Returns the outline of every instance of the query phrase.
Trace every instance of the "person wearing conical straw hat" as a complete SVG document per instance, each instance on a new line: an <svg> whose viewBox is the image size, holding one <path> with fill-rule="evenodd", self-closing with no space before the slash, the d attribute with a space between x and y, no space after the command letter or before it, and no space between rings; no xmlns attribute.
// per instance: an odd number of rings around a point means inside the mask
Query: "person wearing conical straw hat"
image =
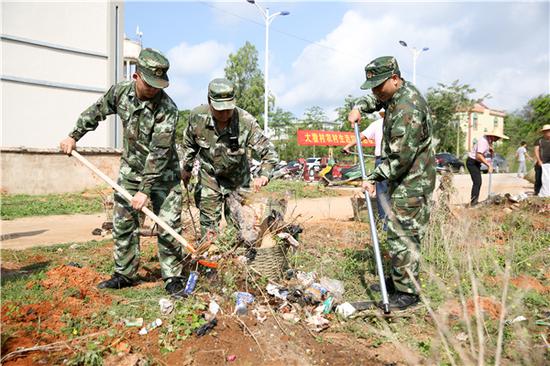
<svg viewBox="0 0 550 366"><path fill-rule="evenodd" d="M540 130L542 137L535 143L534 153L536 161L535 168L535 195L542 197L550 197L550 124L545 124Z"/></svg>
<svg viewBox="0 0 550 366"><path fill-rule="evenodd" d="M466 162L466 166L470 174L473 183L471 193L470 206L475 206L478 202L480 190L482 182L481 173L481 164L485 164L488 168L489 173L492 173L493 169L492 162L490 162L485 158L485 154L489 151L493 155L493 143L501 139L508 139L508 137L499 132L486 133L486 134L478 139L469 153L468 158Z"/></svg>

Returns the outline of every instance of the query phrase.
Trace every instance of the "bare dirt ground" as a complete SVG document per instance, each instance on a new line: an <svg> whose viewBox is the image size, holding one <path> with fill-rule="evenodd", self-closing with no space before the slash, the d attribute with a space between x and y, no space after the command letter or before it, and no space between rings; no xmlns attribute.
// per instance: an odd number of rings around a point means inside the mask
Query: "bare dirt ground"
<svg viewBox="0 0 550 366"><path fill-rule="evenodd" d="M35 246L44 246L62 243L79 242L102 239L102 237L92 235L92 230L100 227L105 218L103 214L95 214L93 215L68 215L37 217L31 217L13 220L4 220L0 221L1 248L8 249L23 249ZM350 201L350 196L362 194L359 189L344 188L349 196L327 197L312 199L291 200L288 206L287 217L298 217L298 221L302 222L332 219L345 221L353 218L353 210ZM515 194L526 192L532 192L533 187L528 181L519 178L514 174L493 174L491 192L502 194L506 193ZM454 175L453 183L457 191L451 198L453 204L465 204L469 201L471 182L469 174ZM488 184L489 176L485 173L481 190L480 201L485 200L488 194ZM438 192L437 188L433 198L437 199Z"/></svg>
<svg viewBox="0 0 550 366"><path fill-rule="evenodd" d="M53 251L49 248L24 251L8 251L1 264L3 294L10 293L10 299L3 298L1 316L3 334L2 355L37 346L56 348L29 351L5 361L7 365L64 364L78 353L94 355L91 345L103 350L103 365L141 365L148 360L160 365L266 365L270 366L303 365L398 365L443 364L442 359L425 359L426 346L438 339L435 329L419 325L431 321L424 311L412 320L396 318L391 329L406 329L407 336L415 339L420 346L414 348L398 338L384 335L376 319L359 323L341 321L333 314L326 314L332 325L322 333L314 333L302 322L294 324L283 319L280 303L260 292L246 279L228 281L225 268L220 268L218 277L203 279L193 297L207 305L213 293L220 297L230 281L237 289L252 292L259 303L270 306L278 315L266 314L267 319L262 322L252 314L238 318L231 315L234 305L228 294L220 303L222 310L215 330L203 338L193 335L180 342L172 352L163 352L161 346L167 333L161 331L169 327L169 317L164 317L165 325L145 336L137 335L137 328L128 328L120 321L124 314L140 314L148 308L144 303L153 303L154 314L146 313L148 322L158 316L157 298L165 296L156 251L156 239L150 238L142 240L141 283L130 291L100 291L95 286L109 276L112 251L112 240L81 246L68 246ZM286 212L303 225L301 260L304 266L318 261L320 273L328 272L331 266L356 274L368 235L367 224L350 221L353 214L349 196L291 201ZM514 288L535 290L535 296L547 296L550 290L550 275L547 268L541 267L545 274L543 279L525 275L512 278L511 283ZM516 193L528 191L528 185L509 176L494 180L496 193ZM487 317L497 321L502 311L498 298L482 297L479 304ZM62 216L55 219L67 232L87 223L85 218L69 221L73 216ZM456 318L462 314L458 303L449 301L440 308ZM490 243L509 240L511 233L498 226ZM73 241L85 241L92 229L101 225L104 216L98 214L95 221L83 230L82 239ZM548 218L547 207L545 213L532 222L532 231L543 230ZM488 215L491 207L476 209L457 209L474 216ZM500 222L506 217L505 210L491 212L493 221ZM465 195L467 201L470 185L465 183L461 194L452 197L459 201ZM467 314L474 313L475 303L468 300ZM502 282L502 275L497 275L487 281L497 283ZM346 261L330 262L339 255L345 255ZM75 260L83 266L79 268L68 264ZM20 284L15 292L11 283ZM231 356L237 356L236 361L228 361ZM42 270L41 276L32 276ZM31 226L27 231L38 230Z"/></svg>

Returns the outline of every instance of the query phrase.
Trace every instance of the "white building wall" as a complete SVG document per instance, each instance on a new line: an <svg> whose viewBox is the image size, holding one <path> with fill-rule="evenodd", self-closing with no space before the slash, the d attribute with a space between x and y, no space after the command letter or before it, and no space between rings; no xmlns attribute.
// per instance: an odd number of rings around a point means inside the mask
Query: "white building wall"
<svg viewBox="0 0 550 366"><path fill-rule="evenodd" d="M81 112L96 101L109 87L122 77L122 57L123 11L122 2L105 1L49 2L25 2L3 1L1 5L1 42L2 66L0 71L1 109L1 146L6 147L24 146L29 147L55 147L71 130ZM120 127L115 128L114 118L110 117L92 133L88 133L77 145L82 146L115 147L115 135L120 137Z"/></svg>

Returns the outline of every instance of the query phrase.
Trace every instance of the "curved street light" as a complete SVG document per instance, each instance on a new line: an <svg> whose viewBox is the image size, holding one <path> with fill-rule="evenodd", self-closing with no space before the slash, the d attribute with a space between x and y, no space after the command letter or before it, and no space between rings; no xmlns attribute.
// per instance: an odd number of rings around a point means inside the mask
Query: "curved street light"
<svg viewBox="0 0 550 366"><path fill-rule="evenodd" d="M399 40L399 44L404 47L409 49L411 51L413 58L413 78L412 82L416 85L416 65L417 59L421 53L429 50L429 48L427 47L423 47L422 49L418 49L415 47L409 47L405 41L401 40Z"/></svg>
<svg viewBox="0 0 550 366"><path fill-rule="evenodd" d="M268 120L268 108L269 86L269 78L268 74L269 68L269 26L275 17L280 15L285 16L291 13L287 11L282 11L271 14L269 12L269 8L264 9L254 0L246 0L247 2L256 6L264 18L265 24L265 56L264 64L265 62L264 81L264 134L269 137Z"/></svg>

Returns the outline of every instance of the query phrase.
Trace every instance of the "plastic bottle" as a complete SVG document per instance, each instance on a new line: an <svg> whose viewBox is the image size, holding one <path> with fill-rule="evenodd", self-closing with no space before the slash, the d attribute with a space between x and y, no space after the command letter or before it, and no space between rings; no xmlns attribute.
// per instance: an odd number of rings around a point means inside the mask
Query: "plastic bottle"
<svg viewBox="0 0 550 366"><path fill-rule="evenodd" d="M158 318L144 327L139 331L140 336L141 335L144 335L148 333L152 330L162 325L162 320Z"/></svg>
<svg viewBox="0 0 550 366"><path fill-rule="evenodd" d="M191 271L187 282L185 287L184 292L186 295L190 295L194 290L197 282L198 276L198 272L194 271Z"/></svg>

